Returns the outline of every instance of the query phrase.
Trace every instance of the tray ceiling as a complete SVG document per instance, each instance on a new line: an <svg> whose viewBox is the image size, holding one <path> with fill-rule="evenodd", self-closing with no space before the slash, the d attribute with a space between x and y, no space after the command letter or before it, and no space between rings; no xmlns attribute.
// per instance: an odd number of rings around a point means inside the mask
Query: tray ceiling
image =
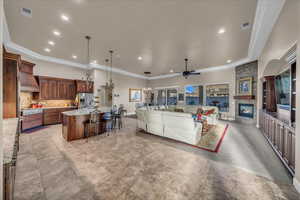
<svg viewBox="0 0 300 200"><path fill-rule="evenodd" d="M4 6L8 27L12 41L17 44L43 55L82 63L86 62L86 42L83 36L88 35L92 36L91 47L91 60L97 60L99 64L104 65L104 61L109 55L108 50L112 49L116 51L114 58L114 67L130 72L142 75L144 71L151 71L153 76L169 74L171 69L175 71L182 71L185 57L190 59L191 69L202 69L226 64L227 60L235 61L247 58L252 28L242 30L240 25L246 22L253 24L257 4L257 0L131 0L53 0L49 1L37 0L4 0ZM31 9L32 17L21 15L21 8ZM70 18L68 23L60 19L63 13ZM54 36L53 30L58 30L62 33L60 37ZM225 34L217 34L221 28L225 29ZM54 47L48 44L49 40L55 42ZM49 48L52 52L45 52L44 48ZM77 60L72 59L72 55L77 55ZM141 56L142 60L137 59Z"/></svg>

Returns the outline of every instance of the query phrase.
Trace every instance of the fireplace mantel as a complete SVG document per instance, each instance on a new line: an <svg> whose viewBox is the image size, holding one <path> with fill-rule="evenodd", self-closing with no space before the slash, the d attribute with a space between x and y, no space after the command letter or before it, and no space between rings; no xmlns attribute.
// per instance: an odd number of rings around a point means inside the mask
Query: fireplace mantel
<svg viewBox="0 0 300 200"><path fill-rule="evenodd" d="M247 100L255 100L255 96L253 95L241 95L239 96L234 96L234 99Z"/></svg>

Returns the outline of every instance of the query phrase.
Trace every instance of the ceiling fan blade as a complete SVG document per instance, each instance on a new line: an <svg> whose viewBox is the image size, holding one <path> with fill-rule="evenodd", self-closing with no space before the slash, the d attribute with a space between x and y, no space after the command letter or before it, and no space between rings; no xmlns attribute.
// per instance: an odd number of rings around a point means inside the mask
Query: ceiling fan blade
<svg viewBox="0 0 300 200"><path fill-rule="evenodd" d="M202 73L196 72L191 72L190 75L200 75Z"/></svg>

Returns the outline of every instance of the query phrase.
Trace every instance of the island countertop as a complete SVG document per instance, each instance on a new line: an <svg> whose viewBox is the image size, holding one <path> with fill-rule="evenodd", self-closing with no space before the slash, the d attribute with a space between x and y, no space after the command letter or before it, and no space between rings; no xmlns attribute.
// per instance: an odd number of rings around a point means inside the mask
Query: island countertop
<svg viewBox="0 0 300 200"><path fill-rule="evenodd" d="M92 112L96 110L95 109L91 109L86 108L82 109L79 109L70 111L62 112L63 115L72 116L87 115L88 115Z"/></svg>
<svg viewBox="0 0 300 200"><path fill-rule="evenodd" d="M15 145L17 137L18 131L18 125L19 119L17 118L12 118L8 119L4 119L3 122L3 159L3 164L6 164L12 162L15 150Z"/></svg>

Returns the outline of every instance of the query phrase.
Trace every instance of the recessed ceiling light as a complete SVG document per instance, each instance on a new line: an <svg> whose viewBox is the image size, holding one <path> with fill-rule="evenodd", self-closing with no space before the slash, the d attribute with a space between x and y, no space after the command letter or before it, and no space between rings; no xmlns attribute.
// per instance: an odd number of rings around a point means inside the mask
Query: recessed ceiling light
<svg viewBox="0 0 300 200"><path fill-rule="evenodd" d="M58 36L62 35L61 34L59 31L55 30L53 32L54 35Z"/></svg>
<svg viewBox="0 0 300 200"><path fill-rule="evenodd" d="M246 22L242 24L241 27L242 30L246 30L246 29L250 28L251 25L250 22Z"/></svg>
<svg viewBox="0 0 300 200"><path fill-rule="evenodd" d="M44 51L48 52L52 52L51 51L49 48L45 48Z"/></svg>
<svg viewBox="0 0 300 200"><path fill-rule="evenodd" d="M220 29L219 29L218 33L221 34L225 33L227 31L223 28L222 28Z"/></svg>
<svg viewBox="0 0 300 200"><path fill-rule="evenodd" d="M97 60L93 60L90 64L97 64Z"/></svg>
<svg viewBox="0 0 300 200"><path fill-rule="evenodd" d="M77 59L77 56L76 55L72 55L73 60L74 59Z"/></svg>
<svg viewBox="0 0 300 200"><path fill-rule="evenodd" d="M21 8L21 14L24 16L28 17L32 17L32 10L29 8Z"/></svg>
<svg viewBox="0 0 300 200"><path fill-rule="evenodd" d="M227 59L227 63L231 63L233 61L229 59L228 61Z"/></svg>
<svg viewBox="0 0 300 200"><path fill-rule="evenodd" d="M138 58L138 60L142 60L143 59L140 55Z"/></svg>
<svg viewBox="0 0 300 200"><path fill-rule="evenodd" d="M48 41L48 44L54 46L56 44L52 41Z"/></svg>
<svg viewBox="0 0 300 200"><path fill-rule="evenodd" d="M173 73L175 71L172 69L171 68L170 73Z"/></svg>
<svg viewBox="0 0 300 200"><path fill-rule="evenodd" d="M69 17L63 14L62 13L61 18L63 21L69 21Z"/></svg>

